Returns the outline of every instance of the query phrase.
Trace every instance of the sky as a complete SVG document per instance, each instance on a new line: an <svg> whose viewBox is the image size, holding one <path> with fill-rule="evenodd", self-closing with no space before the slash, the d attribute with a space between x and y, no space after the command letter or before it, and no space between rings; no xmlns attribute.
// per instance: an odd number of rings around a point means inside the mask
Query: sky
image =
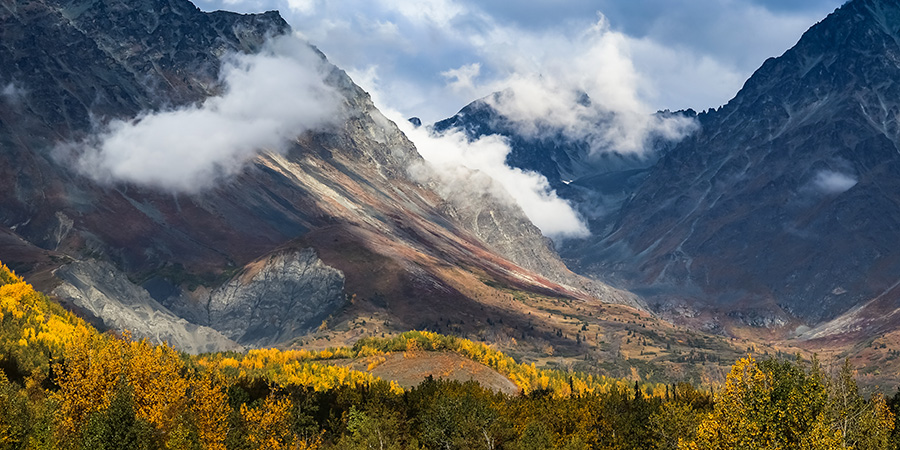
<svg viewBox="0 0 900 450"><path fill-rule="evenodd" d="M589 77L603 77L605 73L622 73L622 64L628 64L628 90L643 111L715 108L727 102L766 58L780 55L797 41L803 32L842 4L842 0L540 0L511 2L500 0L196 0L202 10L224 9L240 12L258 12L277 8L296 31L324 52L331 61L347 71L364 89L378 92L379 106L430 123L450 116L471 101L501 89L523 76L559 76L571 63ZM601 40L614 50L595 48ZM577 84L591 80L568 80Z"/></svg>

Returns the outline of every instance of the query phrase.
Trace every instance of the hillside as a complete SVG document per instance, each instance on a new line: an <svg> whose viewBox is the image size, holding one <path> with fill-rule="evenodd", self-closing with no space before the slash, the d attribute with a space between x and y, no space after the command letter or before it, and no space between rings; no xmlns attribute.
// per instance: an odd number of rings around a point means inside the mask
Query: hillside
<svg viewBox="0 0 900 450"><path fill-rule="evenodd" d="M714 397L685 383L655 386L579 373L541 370L520 363L485 345L434 333L410 332L391 339L363 338L352 347L318 351L269 349L191 356L126 335L102 334L59 307L0 264L0 443L9 448L129 449L134 448L205 449L263 448L268 449L368 448L383 445L389 448L471 448L486 444L491 448L679 448L721 448L738 442L794 445L801 441L822 448L884 448L896 441L894 416L884 398L877 395L868 400L860 396L848 366L836 377L823 372L819 364L745 358L737 362L719 394ZM421 359L421 352L438 351L426 360L454 355L515 382L518 389L513 396L468 382L428 379L409 389L342 366L356 358L369 358L369 370L397 370L398 359ZM754 398L758 409L746 410L747 398ZM792 420L784 423L776 418L789 411ZM891 400L894 410L900 409L900 395ZM399 370L422 370L416 364Z"/></svg>
<svg viewBox="0 0 900 450"><path fill-rule="evenodd" d="M459 128L472 139L495 133L508 138L512 149L505 162L511 166L540 173L589 220L592 237L566 240L558 249L572 270L639 294L654 314L693 329L853 359L882 383L898 372L892 369L898 306L897 199L898 166L897 83L900 72L897 31L900 26L900 6L896 1L852 0L809 29L792 49L763 63L728 104L696 114L692 111L676 113L695 118L698 127L680 142L646 141L644 158L631 157L616 151L592 152L588 142L573 140L551 129L537 138L519 133L516 123L501 113L504 92L471 103L456 115L433 126L436 132Z"/></svg>
<svg viewBox="0 0 900 450"><path fill-rule="evenodd" d="M422 326L417 309L453 320L484 307L475 295L502 287L592 303L639 304L636 296L571 273L518 207L485 192L462 189L446 199L427 177L428 169L410 141L376 109L368 94L310 45L296 38L277 12L252 15L201 11L186 0L126 2L119 0L61 2L41 1L4 3L0 11L0 185L0 257L28 279L92 321L196 353L286 343L313 330L334 315L349 318L377 311L393 333ZM507 322L526 321L513 310L503 310Z"/></svg>

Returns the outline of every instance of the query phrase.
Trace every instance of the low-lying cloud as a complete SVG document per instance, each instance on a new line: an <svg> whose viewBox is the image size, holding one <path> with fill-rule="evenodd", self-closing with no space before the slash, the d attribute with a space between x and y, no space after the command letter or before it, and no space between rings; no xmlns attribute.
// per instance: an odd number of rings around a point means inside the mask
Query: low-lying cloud
<svg viewBox="0 0 900 450"><path fill-rule="evenodd" d="M261 151L283 151L289 141L307 131L327 127L335 123L341 114L339 93L324 81L331 67L302 40L292 36L273 37L259 54L234 54L225 58L220 73L220 80L224 88L220 96L208 98L201 104L142 114L134 120L113 120L86 141L64 145L61 151L77 157L76 167L83 173L103 182L126 182L169 191L192 193L208 188L223 178L239 172L244 165Z"/></svg>
<svg viewBox="0 0 900 450"><path fill-rule="evenodd" d="M489 190L493 197L501 201L513 200L531 221L546 236L556 239L561 239L587 236L589 232L583 220L567 201L558 197L544 176L537 173L509 167L505 163L506 156L511 150L506 139L496 135L486 136L471 142L461 131L452 131L437 136L423 127L414 128L401 121L401 128L414 143L419 152L436 170L442 184L455 191L461 192L465 189ZM479 174L485 174L498 183L486 183L478 179Z"/></svg>
<svg viewBox="0 0 900 450"><path fill-rule="evenodd" d="M20 103L26 94L25 90L22 86L15 82L10 82L2 87L0 90L0 99L4 100L6 103L14 105Z"/></svg>
<svg viewBox="0 0 900 450"><path fill-rule="evenodd" d="M436 181L439 185L437 190L444 198L456 200L477 201L485 192L498 201L517 205L531 222L546 236L557 240L588 236L589 232L584 220L566 200L559 198L544 175L507 166L504 161L511 149L506 139L495 134L472 141L461 131L451 130L441 134L434 134L429 127L412 125L400 112L388 107L380 106L381 112L395 123L415 145L418 151L427 162L427 168L409 167L410 175L422 182ZM352 73L352 78L369 92L375 104L384 105L377 71L371 69L364 72Z"/></svg>
<svg viewBox="0 0 900 450"><path fill-rule="evenodd" d="M588 141L595 152L645 153L650 136L677 140L693 129L693 120L682 116L655 116L643 98L648 82L635 68L632 58L632 39L611 29L605 17L598 14L598 20L590 27L572 36L555 33L540 35L508 29L503 32L509 35L506 41L515 43L513 48L505 48L493 55L505 66L510 75L490 83L490 88L502 94L487 97L488 103L514 124L522 135L539 138L546 132L553 136L563 135L571 139ZM526 49L543 49L532 53Z"/></svg>
<svg viewBox="0 0 900 450"><path fill-rule="evenodd" d="M829 170L823 170L818 172L812 182L814 187L821 193L830 195L843 193L855 186L859 182L853 175Z"/></svg>

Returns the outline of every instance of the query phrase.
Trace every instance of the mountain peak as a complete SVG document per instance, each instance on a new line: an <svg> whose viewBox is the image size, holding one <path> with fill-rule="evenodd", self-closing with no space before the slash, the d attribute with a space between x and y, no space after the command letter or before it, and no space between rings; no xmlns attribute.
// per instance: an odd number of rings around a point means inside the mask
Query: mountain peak
<svg viewBox="0 0 900 450"><path fill-rule="evenodd" d="M619 214L617 228L598 245L582 251L582 262L591 272L602 276L604 270L628 280L628 287L665 293L662 310L684 300L739 317L763 316L778 322L790 316L811 324L830 319L885 292L900 279L900 254L893 243L900 237L892 224L900 222L898 181L900 174L900 27L900 1L852 0L809 29L783 56L767 59L726 106L701 116L702 128L662 157Z"/></svg>

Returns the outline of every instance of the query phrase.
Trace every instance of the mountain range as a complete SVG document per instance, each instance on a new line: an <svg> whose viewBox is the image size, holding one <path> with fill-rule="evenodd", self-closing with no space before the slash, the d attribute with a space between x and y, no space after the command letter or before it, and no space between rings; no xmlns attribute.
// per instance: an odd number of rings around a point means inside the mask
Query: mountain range
<svg viewBox="0 0 900 450"><path fill-rule="evenodd" d="M201 11L186 1L49 1L4 3L0 11L0 73L4 90L0 112L0 184L4 193L0 206L0 254L6 263L77 310L108 327L130 330L195 352L288 342L320 327L327 318L363 308L381 318L380 331L416 329L445 317L460 320L483 310L484 305L474 297L494 285L592 302L605 301L635 303L635 297L571 273L536 229L513 204L476 190L441 196L424 168L415 179L407 169L425 164L408 139L374 107L368 95L314 49L327 86L337 95L336 124L299 133L280 150L263 151L215 184L195 192L180 192L124 180L97 179L77 164L80 148L66 143L87 142L111 124L138 123L152 114L194 108L229 91L221 71L237 55L258 54L272 37L291 35L291 29L276 12L253 15ZM502 311L509 324L522 319L515 310Z"/></svg>
<svg viewBox="0 0 900 450"><path fill-rule="evenodd" d="M589 141L563 137L561 130L536 137L520 133L514 122L502 113L503 92L469 104L456 115L432 126L435 133L461 129L472 139L495 133L506 137L512 148L506 164L543 174L560 195L576 206L591 225L591 237L564 241L558 248L565 261L577 272L638 293L656 313L671 320L716 333L764 336L792 342L809 342L814 349L828 341L866 343L897 330L900 304L900 255L895 244L899 236L900 131L898 127L900 63L900 3L890 0L853 0L810 28L795 46L779 57L767 59L728 104L698 114L690 110L674 113L695 119L697 128L680 141L650 140L644 144L649 150L640 157L613 149L592 153Z"/></svg>
<svg viewBox="0 0 900 450"><path fill-rule="evenodd" d="M349 342L364 336L423 328L481 338L543 353L622 361L654 361L685 333L667 321L698 331L685 340L725 353L750 342L818 351L840 342L842 355L860 355L880 337L900 342L900 253L894 244L900 232L900 86L900 1L852 0L809 30L792 49L765 62L726 105L706 111L658 112L653 119L692 123L683 137L650 134L641 153L618 151L555 130L527 136L497 107L516 93L504 91L471 103L455 116L430 126L433 134L462 129L470 139L503 135L511 149L506 164L539 174L586 219L591 236L550 242L491 178L470 170L459 183L447 186L395 124L379 112L368 94L316 49L301 43L333 108L326 125L309 126L255 149L243 160L215 167L207 183L189 190L96 172L91 147L114 130L147 124L164 114L222 109L235 71L250 70L253 55L272 56L272 42L296 37L277 11L251 15L201 11L186 0L40 0L0 3L0 251L0 259L70 309L103 327L128 330L194 353L315 341L318 346ZM666 364L685 360L676 350L667 354ZM750 339L730 345L721 336ZM195 155L189 150L183 156L186 166Z"/></svg>

